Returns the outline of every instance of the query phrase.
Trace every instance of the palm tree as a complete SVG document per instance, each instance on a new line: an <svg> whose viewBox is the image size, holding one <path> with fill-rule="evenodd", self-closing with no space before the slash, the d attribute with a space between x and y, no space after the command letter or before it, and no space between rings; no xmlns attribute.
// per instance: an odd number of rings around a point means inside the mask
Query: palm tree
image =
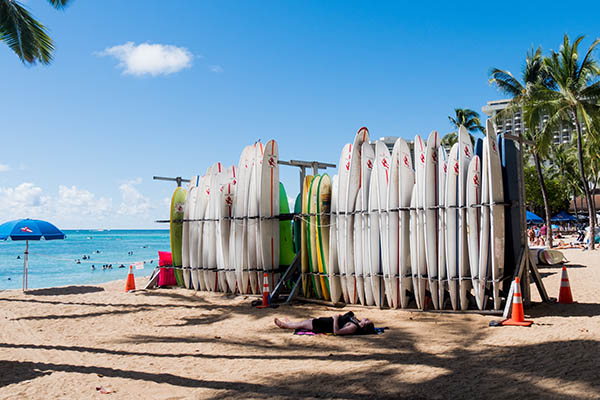
<svg viewBox="0 0 600 400"><path fill-rule="evenodd" d="M52 61L54 49L54 45L52 40L47 33L46 27L34 18L25 6L15 0L0 0L0 41L3 41L16 53L23 63L32 65L38 62L47 65ZM71 0L47 0L56 9L64 9Z"/></svg>
<svg viewBox="0 0 600 400"><path fill-rule="evenodd" d="M536 100L533 96L533 88L539 85L547 87L551 85L543 66L542 50L539 46L535 51L533 47L526 55L526 60L522 75L522 83L509 72L494 67L490 72L489 82L508 95L512 96L511 105L504 110L503 114L512 114L520 108L526 109L526 105ZM552 246L551 212L548 195L542 168L542 158L547 157L552 139L552 134L541 130L539 124L540 120L532 120L524 115L526 129L522 136L534 144L527 149L533 159L543 197L546 226L546 242L551 249Z"/></svg>
<svg viewBox="0 0 600 400"><path fill-rule="evenodd" d="M462 124L466 128L469 133L474 133L478 131L485 134L485 129L482 125L480 121L479 114L473 110L467 109L455 108L455 116L448 116L449 122L457 131Z"/></svg>
<svg viewBox="0 0 600 400"><path fill-rule="evenodd" d="M600 42L597 38L586 52L584 57L580 59L579 46L585 36L580 36L571 44L569 37L565 33L561 49L557 52L553 51L550 56L544 60L544 68L554 85L550 86L540 85L535 88L534 93L535 102L528 105L531 116L539 121L545 114L549 118L542 128L543 132L554 132L565 121L571 122L575 126L579 173L588 206L588 212L591 232L595 232L596 220L595 209L588 181L588 174L584 164L584 127L586 136L593 136L596 132L600 132L600 80L600 69L597 63L593 58L592 52ZM594 240L591 240L590 248L594 250Z"/></svg>
<svg viewBox="0 0 600 400"><path fill-rule="evenodd" d="M573 147L567 145L563 143L553 148L552 155L553 178L562 177L569 186L573 193L573 199L576 216L578 217L577 204L576 200L578 195L582 192L581 185L581 181L578 175L576 156L573 151Z"/></svg>

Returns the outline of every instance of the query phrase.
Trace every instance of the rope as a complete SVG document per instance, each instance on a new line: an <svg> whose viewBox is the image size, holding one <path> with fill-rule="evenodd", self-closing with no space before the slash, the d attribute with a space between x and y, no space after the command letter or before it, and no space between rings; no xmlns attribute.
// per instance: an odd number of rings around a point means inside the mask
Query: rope
<svg viewBox="0 0 600 400"><path fill-rule="evenodd" d="M257 215L251 216L232 217L210 218L204 218L165 220L156 220L157 223L169 223L200 222L247 221L258 220L262 221L273 220L304 220L312 224L313 223L305 219L312 217L367 215L376 214L385 214L402 211L429 211L454 209L461 210L483 208L491 208L496 206L513 207L519 203L495 202L490 202L486 203L481 203L462 206L458 205L454 205L446 206L440 205L424 207L397 207L389 209L376 209L366 210L346 211L311 213L292 213L269 216L261 216ZM329 225L321 225L324 226L331 226Z"/></svg>

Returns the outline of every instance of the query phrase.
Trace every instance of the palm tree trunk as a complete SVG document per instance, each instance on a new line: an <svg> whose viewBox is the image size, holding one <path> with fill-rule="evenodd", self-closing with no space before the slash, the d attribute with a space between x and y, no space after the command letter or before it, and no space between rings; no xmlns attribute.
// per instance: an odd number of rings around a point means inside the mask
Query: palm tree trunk
<svg viewBox="0 0 600 400"><path fill-rule="evenodd" d="M533 152L534 163L535 165L542 194L544 205L545 216L546 226L546 242L549 248L552 248L552 231L550 217L550 207L546 188L542 169L540 160L538 154L535 152Z"/></svg>
<svg viewBox="0 0 600 400"><path fill-rule="evenodd" d="M577 117L577 113L575 107L571 111L575 126L576 126L577 140L578 162L580 171L580 175L587 203L590 228L590 248L592 251L595 247L595 220L594 207L592 203L592 200L583 162L583 154L582 133L580 124Z"/></svg>
<svg viewBox="0 0 600 400"><path fill-rule="evenodd" d="M577 191L575 186L573 189L573 195L574 209L576 216L577 221L579 221L579 219L577 203L576 198L577 200Z"/></svg>

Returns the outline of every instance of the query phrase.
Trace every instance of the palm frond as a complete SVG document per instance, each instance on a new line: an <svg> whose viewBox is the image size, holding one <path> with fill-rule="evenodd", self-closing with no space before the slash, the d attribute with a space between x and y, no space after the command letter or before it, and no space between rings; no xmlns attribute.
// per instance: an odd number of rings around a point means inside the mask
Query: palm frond
<svg viewBox="0 0 600 400"><path fill-rule="evenodd" d="M71 2L73 0L48 0L49 3L56 9L63 9L67 7Z"/></svg>
<svg viewBox="0 0 600 400"><path fill-rule="evenodd" d="M523 86L509 71L505 71L497 68L491 68L489 75L489 85L496 85L499 90L510 96L515 97L520 95L524 90Z"/></svg>
<svg viewBox="0 0 600 400"><path fill-rule="evenodd" d="M25 63L35 64L37 62L44 64L49 64L52 60L52 54L54 50L53 42L47 34L45 27L30 14L28 10L19 3L15 1L2 1L0 4L0 14L3 18L0 21L0 41L4 41L19 57Z"/></svg>

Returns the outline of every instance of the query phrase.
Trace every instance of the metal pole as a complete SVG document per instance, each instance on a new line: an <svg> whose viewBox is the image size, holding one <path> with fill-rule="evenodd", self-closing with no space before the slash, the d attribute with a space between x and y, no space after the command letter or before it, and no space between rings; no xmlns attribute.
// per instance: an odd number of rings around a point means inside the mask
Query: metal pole
<svg viewBox="0 0 600 400"><path fill-rule="evenodd" d="M26 248L24 254L24 258L23 277L23 291L26 291L28 287L28 240L26 240Z"/></svg>

